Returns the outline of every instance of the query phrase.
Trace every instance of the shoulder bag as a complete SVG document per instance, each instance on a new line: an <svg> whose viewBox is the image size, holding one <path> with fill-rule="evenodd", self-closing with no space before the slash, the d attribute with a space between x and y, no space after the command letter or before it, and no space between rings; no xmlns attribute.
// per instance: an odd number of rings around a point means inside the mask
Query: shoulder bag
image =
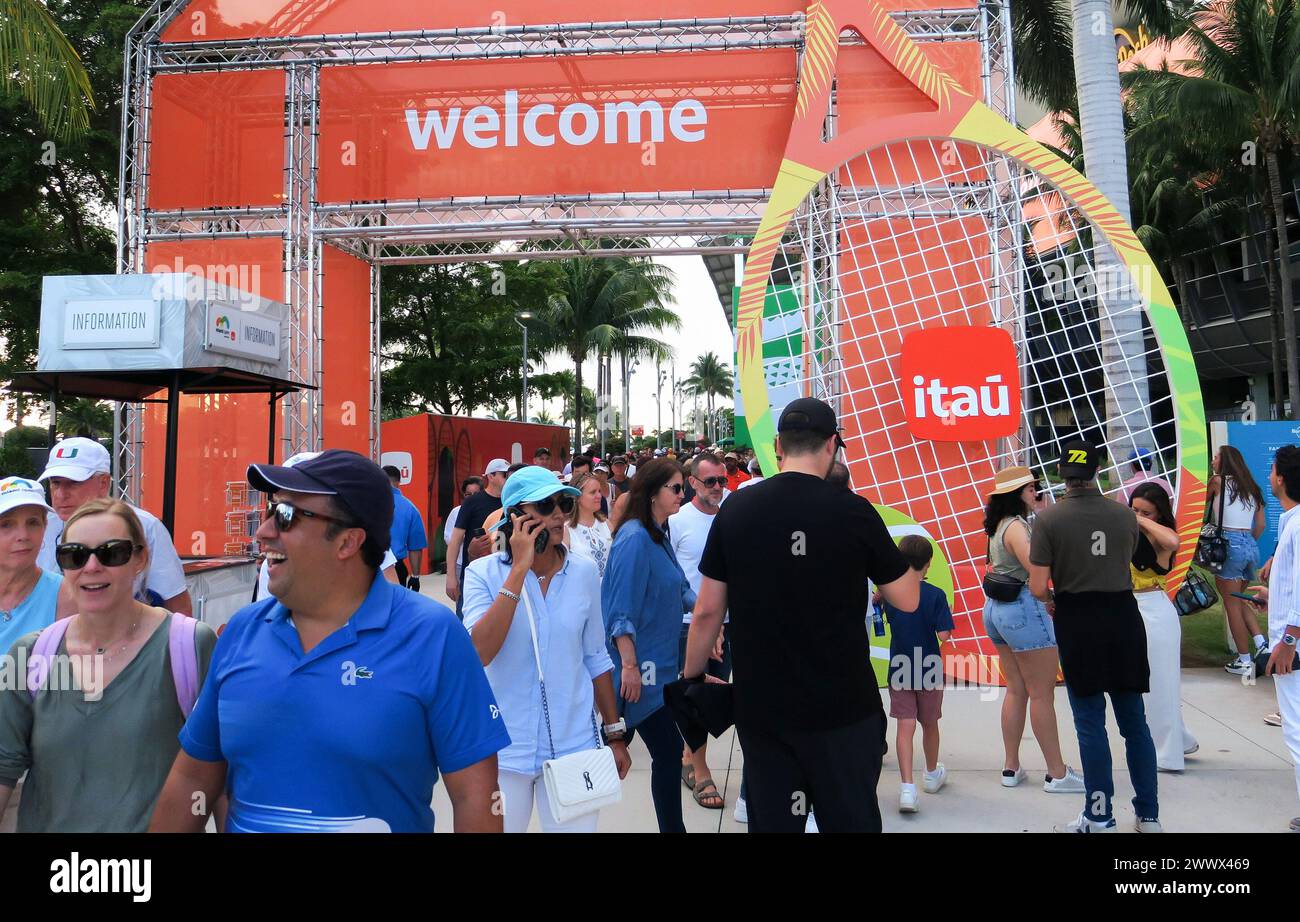
<svg viewBox="0 0 1300 922"><path fill-rule="evenodd" d="M1008 575L994 572L990 570L985 573L982 583L982 588L987 598L1002 603L1008 603L1016 601L1025 585L1024 581ZM991 561L991 545L992 537L986 543L986 565ZM993 537L997 537L996 531Z"/></svg>
<svg viewBox="0 0 1300 922"><path fill-rule="evenodd" d="M1195 562L1213 573L1219 573L1227 561L1229 548L1229 543L1222 525L1226 500L1227 480L1226 476L1220 476L1218 525L1207 520L1201 531L1195 554Z"/></svg>
<svg viewBox="0 0 1300 922"><path fill-rule="evenodd" d="M556 756L534 616L526 585L520 593L528 621L538 674L551 758L543 763L543 779L552 815L557 822L562 823L584 816L621 800L621 784L613 751L602 744L594 710L591 715L596 748L560 757Z"/></svg>

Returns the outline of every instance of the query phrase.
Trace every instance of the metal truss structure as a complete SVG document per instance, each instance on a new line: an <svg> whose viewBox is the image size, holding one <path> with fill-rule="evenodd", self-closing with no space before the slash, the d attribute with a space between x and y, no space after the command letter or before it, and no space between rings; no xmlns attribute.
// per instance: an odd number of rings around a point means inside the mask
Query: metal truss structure
<svg viewBox="0 0 1300 922"><path fill-rule="evenodd" d="M291 324L290 378L321 385L321 299L323 246L332 246L368 262L371 267L371 450L378 456L380 268L385 265L612 255L631 252L654 255L743 253L766 205L769 189L684 190L676 192L452 198L322 205L316 198L320 69L337 65L706 52L777 48L803 49L803 15L570 23L372 33L312 34L312 21L332 0L305 0L287 5L271 31L300 33L281 38L162 42L162 32L183 10L188 0L156 0L126 39L119 200L118 266L120 272L145 271L148 245L169 241L269 238L281 240ZM149 207L148 191L153 80L162 73L281 70L285 77L283 206L160 210ZM981 43L983 95L990 106L1014 122L1014 84L1010 54L1010 11L1002 0L984 0L972 8L895 11L894 20L918 42L977 41ZM120 406L115 427L115 469L119 493L139 502L142 430L139 406ZM284 401L283 454L321 448L319 391L304 391ZM809 279L833 270L834 254L797 254ZM975 206L993 222L1001 220L995 200ZM907 190L900 190L900 208L906 205Z"/></svg>

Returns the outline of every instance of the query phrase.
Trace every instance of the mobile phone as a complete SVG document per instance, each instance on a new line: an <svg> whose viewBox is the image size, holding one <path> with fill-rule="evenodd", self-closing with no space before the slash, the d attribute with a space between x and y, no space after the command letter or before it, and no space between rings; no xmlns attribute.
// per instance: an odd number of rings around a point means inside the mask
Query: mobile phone
<svg viewBox="0 0 1300 922"><path fill-rule="evenodd" d="M1238 592L1231 592L1231 596L1246 600L1256 604L1261 604L1260 597Z"/></svg>
<svg viewBox="0 0 1300 922"><path fill-rule="evenodd" d="M508 543L513 533L513 526L514 516L525 516L521 506L512 506L507 509L505 515L505 522L499 527L504 539ZM540 554L544 552L549 545L550 535L548 528L540 528L535 538L535 553Z"/></svg>

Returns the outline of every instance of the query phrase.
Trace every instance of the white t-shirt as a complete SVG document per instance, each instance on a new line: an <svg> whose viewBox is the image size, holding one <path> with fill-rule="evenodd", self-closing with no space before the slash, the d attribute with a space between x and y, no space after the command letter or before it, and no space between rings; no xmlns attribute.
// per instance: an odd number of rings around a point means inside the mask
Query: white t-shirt
<svg viewBox="0 0 1300 922"><path fill-rule="evenodd" d="M187 586L182 563L169 534L159 519L147 511L138 507L131 506L140 521L145 536L150 558L150 564L141 583L165 601L187 591ZM62 539L63 521L51 511L48 516L44 539L37 561L39 567L49 572L60 573L55 557L55 549ZM141 585L137 585L136 592L140 593Z"/></svg>
<svg viewBox="0 0 1300 922"><path fill-rule="evenodd" d="M256 601L263 599L269 594L269 571L267 562L264 558L259 569ZM381 573L396 565L396 556L388 549L381 564Z"/></svg>
<svg viewBox="0 0 1300 922"><path fill-rule="evenodd" d="M462 506L458 505L449 513L444 529L444 541L449 544L458 514Z"/></svg>
<svg viewBox="0 0 1300 922"><path fill-rule="evenodd" d="M607 521L596 520L591 526L574 525L566 525L567 543L572 553L593 561L596 565L599 576L603 579L612 543L611 531Z"/></svg>
<svg viewBox="0 0 1300 922"><path fill-rule="evenodd" d="M753 475L747 480L743 481L738 485L737 489L742 489L760 482L765 478L759 475Z"/></svg>
<svg viewBox="0 0 1300 922"><path fill-rule="evenodd" d="M670 541L677 559L690 583L692 590L698 594L702 581L699 565L708 535L715 517L700 511L693 501L683 505L678 512L669 517L668 526ZM683 612L683 624L691 623L692 612ZM723 502L729 493L724 491Z"/></svg>

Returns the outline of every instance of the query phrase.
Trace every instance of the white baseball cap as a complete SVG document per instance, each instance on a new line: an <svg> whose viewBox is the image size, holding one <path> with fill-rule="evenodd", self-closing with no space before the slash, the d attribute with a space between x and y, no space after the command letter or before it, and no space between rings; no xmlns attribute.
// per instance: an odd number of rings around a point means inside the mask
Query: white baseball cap
<svg viewBox="0 0 1300 922"><path fill-rule="evenodd" d="M490 461L485 468L485 476L497 473L508 473L510 465L505 459L497 458Z"/></svg>
<svg viewBox="0 0 1300 922"><path fill-rule="evenodd" d="M38 483L22 477L12 476L0 480L0 515L20 506L33 505L38 506L50 512L55 511L46 502L44 490Z"/></svg>
<svg viewBox="0 0 1300 922"><path fill-rule="evenodd" d="M55 477L59 477L81 482L98 473L111 473L111 464L109 452L103 445L93 439L81 437L73 437L57 442L52 449L48 458L46 467L38 479L42 481Z"/></svg>

